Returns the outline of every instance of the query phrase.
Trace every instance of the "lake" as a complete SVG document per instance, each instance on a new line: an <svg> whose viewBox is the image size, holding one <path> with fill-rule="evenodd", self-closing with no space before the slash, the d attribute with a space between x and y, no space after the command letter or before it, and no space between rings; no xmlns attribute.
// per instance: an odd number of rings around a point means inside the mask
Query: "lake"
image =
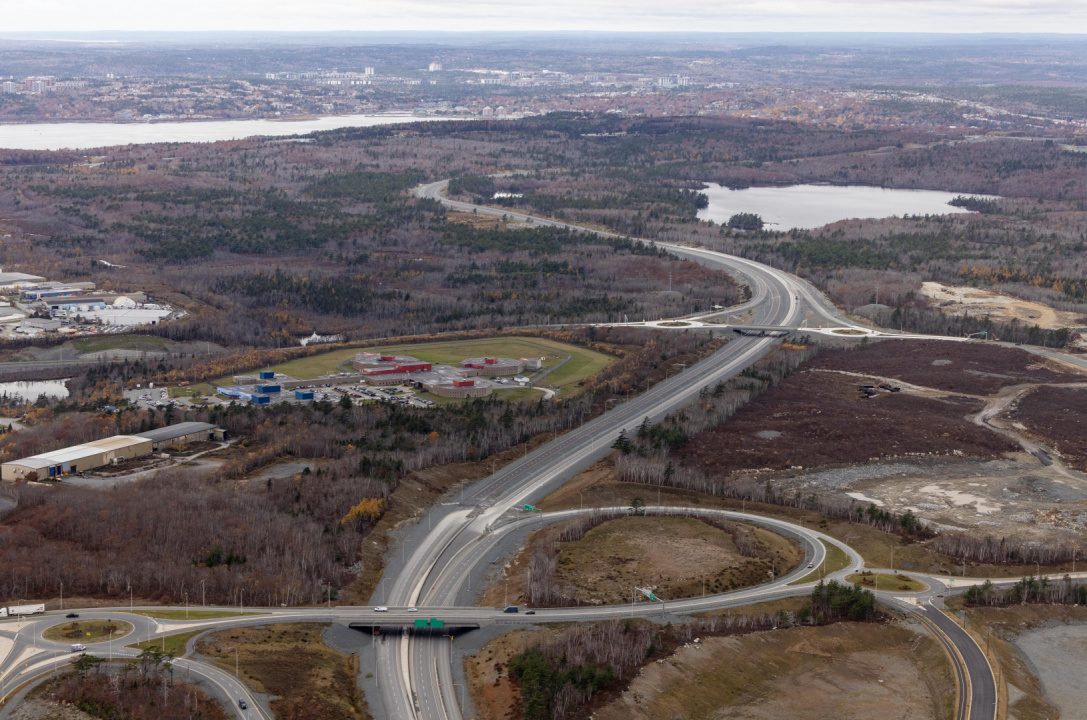
<svg viewBox="0 0 1087 720"><path fill-rule="evenodd" d="M961 213L970 211L948 205L949 201L960 195L991 197L966 193L923 190L889 189L865 186L798 185L783 187L758 187L735 190L716 184L712 184L703 191L709 199L708 207L698 212L698 219L723 224L733 215L742 212L759 214L771 230L811 229L844 219L857 218L883 218L892 216Z"/></svg>
<svg viewBox="0 0 1087 720"><path fill-rule="evenodd" d="M454 118L419 117L409 114L331 116L296 121L263 119L249 120L140 122L124 123L56 123L0 124L0 148L38 150L81 149L140 143L181 142L213 142L257 136L274 136L291 135L349 127L367 127L386 124L441 120Z"/></svg>
<svg viewBox="0 0 1087 720"><path fill-rule="evenodd" d="M69 393L66 385L67 379L35 381L20 381L0 382L0 397L6 396L10 398L17 398L26 402L35 402L39 396L43 394L52 399L68 397Z"/></svg>

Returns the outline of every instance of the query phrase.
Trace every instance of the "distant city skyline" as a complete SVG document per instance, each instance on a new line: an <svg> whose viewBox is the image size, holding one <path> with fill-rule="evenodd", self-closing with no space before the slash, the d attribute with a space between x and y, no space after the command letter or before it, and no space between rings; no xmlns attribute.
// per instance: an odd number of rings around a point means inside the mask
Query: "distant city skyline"
<svg viewBox="0 0 1087 720"><path fill-rule="evenodd" d="M519 3L495 0L463 0L457 3L432 0L314 0L304 3L288 0L162 0L152 3L140 0L41 0L34 3L11 4L4 12L3 30L12 32L145 31L438 31L469 32L473 31L790 32L1087 33L1087 4L1064 0L727 0L715 2L698 0L549 0L545 3Z"/></svg>

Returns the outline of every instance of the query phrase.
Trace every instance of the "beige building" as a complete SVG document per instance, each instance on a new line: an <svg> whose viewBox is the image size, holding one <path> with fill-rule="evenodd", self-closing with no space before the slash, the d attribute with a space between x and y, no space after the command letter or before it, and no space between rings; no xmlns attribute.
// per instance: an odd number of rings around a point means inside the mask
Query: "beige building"
<svg viewBox="0 0 1087 720"><path fill-rule="evenodd" d="M86 471L120 461L152 454L153 444L151 439L134 436L114 436L108 438L4 463L0 467L0 478L6 481L25 479L29 476L42 480L56 478L62 475Z"/></svg>

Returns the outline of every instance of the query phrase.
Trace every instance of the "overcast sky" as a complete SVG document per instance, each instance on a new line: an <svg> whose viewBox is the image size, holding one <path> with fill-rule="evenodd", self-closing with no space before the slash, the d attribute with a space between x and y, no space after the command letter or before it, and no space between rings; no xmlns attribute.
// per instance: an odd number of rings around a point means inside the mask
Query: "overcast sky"
<svg viewBox="0 0 1087 720"><path fill-rule="evenodd" d="M722 32L775 31L976 32L1087 33L1087 0L531 0L130 0L7 0L0 21L7 31L263 31L472 31L489 30L552 31L699 31Z"/></svg>

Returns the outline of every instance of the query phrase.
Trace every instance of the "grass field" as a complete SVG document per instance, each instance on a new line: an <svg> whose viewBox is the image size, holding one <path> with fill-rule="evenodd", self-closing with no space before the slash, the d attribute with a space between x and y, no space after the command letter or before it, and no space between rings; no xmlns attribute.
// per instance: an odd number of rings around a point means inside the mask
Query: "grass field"
<svg viewBox="0 0 1087 720"><path fill-rule="evenodd" d="M142 335L102 335L104 336L79 338L71 341L71 346L80 353L87 353L118 349L158 352L164 352L168 346L166 340L162 338Z"/></svg>
<svg viewBox="0 0 1087 720"><path fill-rule="evenodd" d="M284 374L299 379L310 379L334 373L351 371L350 360L360 352L367 352L408 355L436 364L457 365L467 357L497 356L502 357L542 357L544 368L553 367L569 356L571 358L544 380L544 384L560 388L567 388L600 371L612 361L611 357L589 350L551 340L538 338L503 337L472 340L384 346L372 348L337 350L261 369ZM215 384L233 384L232 378L220 378Z"/></svg>
<svg viewBox="0 0 1087 720"><path fill-rule="evenodd" d="M862 587L883 591L919 592L928 588L925 584L903 575L897 575L886 573L858 573L847 576L846 581L851 584L860 583Z"/></svg>
<svg viewBox="0 0 1087 720"><path fill-rule="evenodd" d="M202 638L197 644L198 651L216 665L234 673L236 656L242 680L257 692L274 696L270 706L277 718L367 718L369 714L356 682L359 669L357 656L343 654L325 645L321 637L326 625L301 623L297 624L279 624L223 629Z"/></svg>
<svg viewBox="0 0 1087 720"><path fill-rule="evenodd" d="M214 393L214 389L210 384L204 383L199 383L182 387L172 387L168 388L168 395L171 397L184 397L207 396Z"/></svg>
<svg viewBox="0 0 1087 720"><path fill-rule="evenodd" d="M183 620L199 620L261 615L265 613L210 610L191 609L187 611L183 608L163 608L152 610L138 610L125 611L130 613L158 619Z"/></svg>
<svg viewBox="0 0 1087 720"><path fill-rule="evenodd" d="M151 648L158 650L174 657L180 657L184 655L187 643L193 637L205 631L205 629L201 629L166 636L128 646L141 650L145 650Z"/></svg>
<svg viewBox="0 0 1087 720"><path fill-rule="evenodd" d="M826 549L827 555L824 564L799 580L794 581L789 585L797 585L811 582L815 582L826 575L837 571L843 569L849 565L849 557L846 552L834 544L820 540Z"/></svg>
<svg viewBox="0 0 1087 720"><path fill-rule="evenodd" d="M64 643L66 642L88 644L110 641L111 635L113 640L118 640L130 634L134 629L133 625L127 622L119 620L96 619L92 620L75 620L58 624L46 629L42 636L47 640Z"/></svg>

